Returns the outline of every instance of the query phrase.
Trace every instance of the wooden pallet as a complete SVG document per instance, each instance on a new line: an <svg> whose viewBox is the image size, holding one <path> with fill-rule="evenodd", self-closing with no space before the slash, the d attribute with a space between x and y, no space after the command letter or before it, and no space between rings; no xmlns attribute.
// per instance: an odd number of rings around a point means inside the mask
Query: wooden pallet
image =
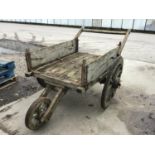
<svg viewBox="0 0 155 155"><path fill-rule="evenodd" d="M4 79L0 81L0 90L1 90L10 86L16 83L16 77L14 77L10 78Z"/></svg>

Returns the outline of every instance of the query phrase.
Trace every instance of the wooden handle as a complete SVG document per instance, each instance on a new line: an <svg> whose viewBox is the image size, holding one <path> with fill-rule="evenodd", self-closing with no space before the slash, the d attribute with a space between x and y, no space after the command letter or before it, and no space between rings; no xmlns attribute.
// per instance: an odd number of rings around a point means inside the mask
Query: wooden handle
<svg viewBox="0 0 155 155"><path fill-rule="evenodd" d="M87 32L98 33L113 34L124 35L127 33L124 31L108 30L104 29L84 29L83 32Z"/></svg>
<svg viewBox="0 0 155 155"><path fill-rule="evenodd" d="M126 43L131 31L131 29L129 29L126 33L126 34L122 42L120 42L118 46L119 46L118 55L121 55L123 49Z"/></svg>
<svg viewBox="0 0 155 155"><path fill-rule="evenodd" d="M80 38L79 37L83 31L83 29L82 27L76 35L75 35L74 39Z"/></svg>

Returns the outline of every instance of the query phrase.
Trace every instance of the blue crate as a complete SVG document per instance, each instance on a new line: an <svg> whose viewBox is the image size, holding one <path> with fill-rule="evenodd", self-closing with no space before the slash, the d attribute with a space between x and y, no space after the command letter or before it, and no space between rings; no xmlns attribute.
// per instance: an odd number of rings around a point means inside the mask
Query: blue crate
<svg viewBox="0 0 155 155"><path fill-rule="evenodd" d="M15 76L14 72L15 66L15 65L14 61L8 61L10 62L6 61L0 60L0 79L11 78Z"/></svg>
<svg viewBox="0 0 155 155"><path fill-rule="evenodd" d="M0 60L0 68L10 69L14 69L15 67L15 62L13 61L8 61Z"/></svg>
<svg viewBox="0 0 155 155"><path fill-rule="evenodd" d="M4 78L2 77L7 78L11 78L15 76L14 71L15 70L5 70L1 71L0 69L0 78Z"/></svg>
<svg viewBox="0 0 155 155"><path fill-rule="evenodd" d="M6 73L7 75L8 70L6 69L0 68L0 77L5 76Z"/></svg>

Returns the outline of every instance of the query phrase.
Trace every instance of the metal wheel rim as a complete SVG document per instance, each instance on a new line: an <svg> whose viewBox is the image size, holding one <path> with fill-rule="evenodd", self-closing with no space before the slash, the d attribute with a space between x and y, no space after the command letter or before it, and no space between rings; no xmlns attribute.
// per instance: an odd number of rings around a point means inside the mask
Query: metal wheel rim
<svg viewBox="0 0 155 155"><path fill-rule="evenodd" d="M39 101L35 101L34 104L34 106L31 106L26 116L26 126L30 129L35 130L41 127L45 122L41 122L41 119L43 115L44 115L48 108L50 104L50 100L46 98L44 99L40 99Z"/></svg>
<svg viewBox="0 0 155 155"><path fill-rule="evenodd" d="M113 79L113 86L114 88L118 88L120 85L120 80L122 72L122 67L123 66L119 65L114 74Z"/></svg>
<svg viewBox="0 0 155 155"><path fill-rule="evenodd" d="M104 103L106 108L107 107L108 107L110 103L110 101L114 96L118 87L120 86L120 80L122 72L123 67L121 66L123 65L119 65L115 71L110 77L109 81L107 85L106 92L105 103Z"/></svg>
<svg viewBox="0 0 155 155"><path fill-rule="evenodd" d="M111 99L114 95L116 91L115 87L114 89L112 83L112 78L109 83L106 91L107 91L105 99L105 106L107 107L109 104Z"/></svg>

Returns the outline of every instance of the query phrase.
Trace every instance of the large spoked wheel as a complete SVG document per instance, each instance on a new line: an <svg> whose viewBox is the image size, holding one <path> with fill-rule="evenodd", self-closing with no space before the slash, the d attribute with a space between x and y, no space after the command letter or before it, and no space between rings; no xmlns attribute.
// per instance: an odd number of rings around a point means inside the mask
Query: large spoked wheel
<svg viewBox="0 0 155 155"><path fill-rule="evenodd" d="M123 66L123 59L121 56L120 58L114 65L112 69L109 73L106 79L104 87L102 92L101 101L101 107L105 110L110 104L111 99L113 98L115 94L117 89L120 85L120 79L122 74Z"/></svg>
<svg viewBox="0 0 155 155"><path fill-rule="evenodd" d="M46 122L42 122L41 119L44 115L48 108L51 102L51 100L45 97L41 97L39 98L34 102L33 103L30 107L26 115L25 122L26 127L32 130L36 130L43 126L45 123Z"/></svg>

